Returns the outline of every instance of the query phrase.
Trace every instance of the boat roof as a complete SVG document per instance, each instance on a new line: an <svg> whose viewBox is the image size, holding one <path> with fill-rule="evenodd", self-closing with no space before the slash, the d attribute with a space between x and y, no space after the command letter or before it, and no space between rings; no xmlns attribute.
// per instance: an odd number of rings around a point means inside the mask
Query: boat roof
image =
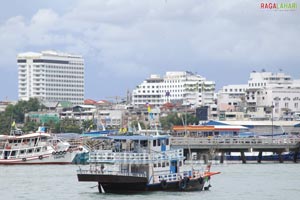
<svg viewBox="0 0 300 200"><path fill-rule="evenodd" d="M52 136L48 133L40 132L34 132L36 133L31 133L18 136L8 135L0 135L0 139L18 139L29 138L41 136L50 137Z"/></svg>
<svg viewBox="0 0 300 200"><path fill-rule="evenodd" d="M167 135L148 135L150 136L144 135L118 135L114 136L108 136L106 137L114 140L154 140L160 138L168 138L171 136Z"/></svg>
<svg viewBox="0 0 300 200"><path fill-rule="evenodd" d="M183 126L175 125L177 126L173 126L173 130L176 131L234 131L247 130L248 128L244 126L236 125L193 125Z"/></svg>

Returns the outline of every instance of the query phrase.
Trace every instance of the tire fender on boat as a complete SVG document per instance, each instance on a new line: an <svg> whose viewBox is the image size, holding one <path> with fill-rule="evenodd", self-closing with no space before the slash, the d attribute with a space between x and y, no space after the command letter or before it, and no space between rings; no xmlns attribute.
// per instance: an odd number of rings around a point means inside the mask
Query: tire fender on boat
<svg viewBox="0 0 300 200"><path fill-rule="evenodd" d="M162 189L166 189L168 185L166 180L163 180L160 182Z"/></svg>
<svg viewBox="0 0 300 200"><path fill-rule="evenodd" d="M43 158L43 156L41 155L38 157L41 161Z"/></svg>
<svg viewBox="0 0 300 200"><path fill-rule="evenodd" d="M27 158L22 158L22 162L23 160L25 163L26 159Z"/></svg>
<svg viewBox="0 0 300 200"><path fill-rule="evenodd" d="M57 153L54 151L53 150L52 155L55 155Z"/></svg>
<svg viewBox="0 0 300 200"><path fill-rule="evenodd" d="M180 180L179 183L179 189L181 190L185 190L187 187L189 180L189 178L188 177L184 177L184 179Z"/></svg>

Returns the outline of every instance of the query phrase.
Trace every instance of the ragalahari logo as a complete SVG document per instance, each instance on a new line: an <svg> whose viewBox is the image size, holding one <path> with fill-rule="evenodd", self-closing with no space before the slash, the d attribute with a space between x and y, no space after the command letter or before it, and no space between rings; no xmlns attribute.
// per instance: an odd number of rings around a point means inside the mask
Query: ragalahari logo
<svg viewBox="0 0 300 200"><path fill-rule="evenodd" d="M262 10L266 10L283 11L295 11L297 8L297 3L293 2L283 2L285 3L281 2L282 3L274 2L262 2L260 3L260 7Z"/></svg>

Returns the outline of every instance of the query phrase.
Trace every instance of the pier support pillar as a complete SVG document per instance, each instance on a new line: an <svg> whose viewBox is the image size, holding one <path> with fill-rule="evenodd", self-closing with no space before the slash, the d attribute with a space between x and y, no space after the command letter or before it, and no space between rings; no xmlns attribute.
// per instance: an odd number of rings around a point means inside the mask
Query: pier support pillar
<svg viewBox="0 0 300 200"><path fill-rule="evenodd" d="M243 164L246 164L246 161L245 152L241 152L241 159Z"/></svg>
<svg viewBox="0 0 300 200"><path fill-rule="evenodd" d="M262 157L262 151L259 151L258 158L257 162L260 163L261 163Z"/></svg>
<svg viewBox="0 0 300 200"><path fill-rule="evenodd" d="M296 151L294 152L293 161L295 163L297 163L297 159L299 152L300 151Z"/></svg>
<svg viewBox="0 0 300 200"><path fill-rule="evenodd" d="M284 161L282 156L282 152L279 152L278 155L279 159L279 163L283 163Z"/></svg>
<svg viewBox="0 0 300 200"><path fill-rule="evenodd" d="M209 163L208 162L208 154L203 154L204 165L205 164Z"/></svg>
<svg viewBox="0 0 300 200"><path fill-rule="evenodd" d="M223 164L224 162L224 152L222 150L220 158L220 163Z"/></svg>

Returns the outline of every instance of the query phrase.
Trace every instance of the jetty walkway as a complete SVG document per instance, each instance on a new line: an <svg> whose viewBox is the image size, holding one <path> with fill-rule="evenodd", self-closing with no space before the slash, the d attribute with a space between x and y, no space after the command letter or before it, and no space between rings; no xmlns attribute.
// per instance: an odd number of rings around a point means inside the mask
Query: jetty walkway
<svg viewBox="0 0 300 200"><path fill-rule="evenodd" d="M227 152L241 152L241 161L246 164L245 152L252 152L254 151L259 152L257 162L261 162L263 152L274 152L278 154L279 158L279 162L283 163L282 152L294 152L294 156L293 161L297 163L297 159L300 149L300 138L238 138L234 137L218 138L191 137L171 137L172 143L172 147L183 148L186 155L192 152L197 154L198 159L199 155L203 154L220 153L220 162L223 163L224 159L224 154Z"/></svg>

